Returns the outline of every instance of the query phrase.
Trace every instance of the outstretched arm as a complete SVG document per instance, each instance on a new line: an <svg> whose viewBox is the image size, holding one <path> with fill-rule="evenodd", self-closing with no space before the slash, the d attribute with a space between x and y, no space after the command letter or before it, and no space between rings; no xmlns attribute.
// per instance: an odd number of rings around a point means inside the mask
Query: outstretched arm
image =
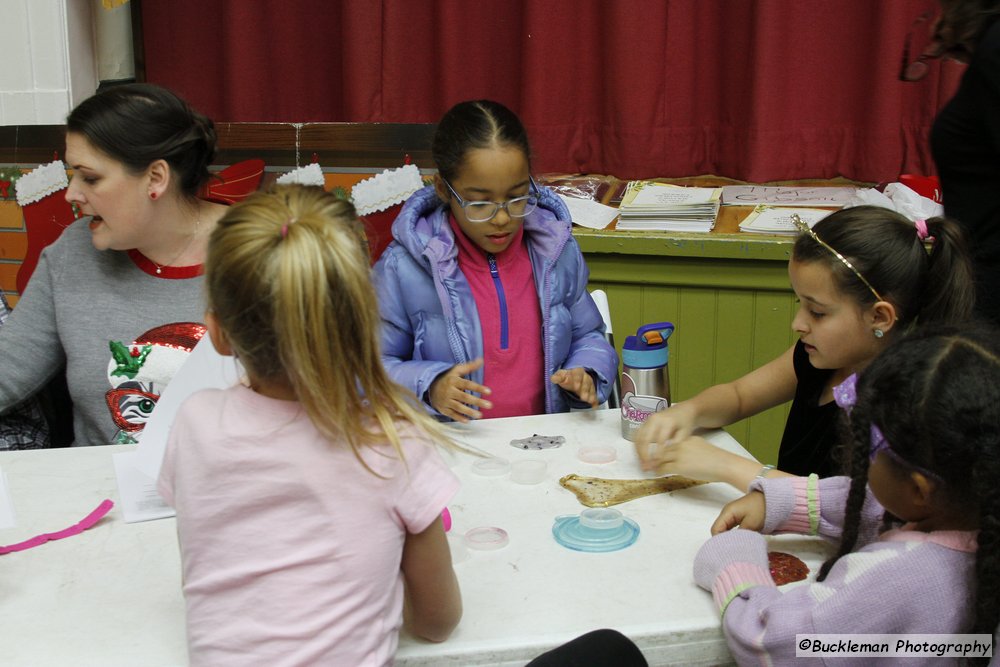
<svg viewBox="0 0 1000 667"><path fill-rule="evenodd" d="M774 360L734 381L710 387L689 400L681 402L664 411L651 415L636 435L635 446L641 459L653 461L656 457L655 448L675 444L687 438L698 428L719 428L786 402L794 397L797 384L793 363L794 346Z"/></svg>
<svg viewBox="0 0 1000 667"><path fill-rule="evenodd" d="M662 446L653 443L645 448L636 447L642 468L660 475L679 474L695 479L711 482L726 482L741 491L746 491L751 483L760 475L769 478L790 475L775 469L765 470L759 461L719 448L700 436L691 436L679 442Z"/></svg>

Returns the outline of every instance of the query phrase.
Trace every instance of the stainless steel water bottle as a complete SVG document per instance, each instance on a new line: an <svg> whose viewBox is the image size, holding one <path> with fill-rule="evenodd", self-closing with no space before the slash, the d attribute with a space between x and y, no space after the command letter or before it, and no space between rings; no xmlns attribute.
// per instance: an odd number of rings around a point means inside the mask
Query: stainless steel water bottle
<svg viewBox="0 0 1000 667"><path fill-rule="evenodd" d="M635 434L649 416L670 406L670 394L668 370L668 339L675 329L669 321L644 325L639 328L636 335L627 337L623 346L622 355L623 364L621 382L621 435L630 441L634 439Z"/></svg>

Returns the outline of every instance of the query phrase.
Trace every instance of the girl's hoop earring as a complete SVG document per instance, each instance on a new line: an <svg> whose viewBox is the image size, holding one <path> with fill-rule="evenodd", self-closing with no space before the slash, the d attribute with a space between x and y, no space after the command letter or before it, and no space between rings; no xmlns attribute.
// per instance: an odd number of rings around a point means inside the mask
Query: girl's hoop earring
<svg viewBox="0 0 1000 667"><path fill-rule="evenodd" d="M880 329L876 328L873 332L875 338L879 339L883 338L884 334L884 332Z"/></svg>

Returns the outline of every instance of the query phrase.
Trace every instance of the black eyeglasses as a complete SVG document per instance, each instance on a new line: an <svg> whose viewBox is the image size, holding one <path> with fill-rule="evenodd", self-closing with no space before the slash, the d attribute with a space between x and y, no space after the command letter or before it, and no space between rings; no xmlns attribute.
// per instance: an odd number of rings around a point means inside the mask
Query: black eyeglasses
<svg viewBox="0 0 1000 667"><path fill-rule="evenodd" d="M938 58L938 54L928 54L926 48L922 50L915 60L911 60L911 49L914 33L918 27L925 23L930 17L930 12L924 12L914 21L905 39L901 67L898 80L906 82L914 82L923 79L929 71L929 61Z"/></svg>
<svg viewBox="0 0 1000 667"><path fill-rule="evenodd" d="M503 202L483 201L470 201L463 199L446 179L441 178L465 212L467 220L474 223L490 221L503 208L511 218L522 218L534 211L538 203L538 187L530 176L530 187L529 194L507 200Z"/></svg>

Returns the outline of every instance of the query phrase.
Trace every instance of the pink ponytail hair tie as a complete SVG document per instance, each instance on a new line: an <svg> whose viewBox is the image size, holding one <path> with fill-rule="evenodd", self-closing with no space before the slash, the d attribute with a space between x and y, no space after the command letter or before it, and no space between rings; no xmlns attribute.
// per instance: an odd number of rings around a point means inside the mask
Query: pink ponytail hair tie
<svg viewBox="0 0 1000 667"><path fill-rule="evenodd" d="M922 219L914 220L914 225L916 229L918 239L922 241L927 239L929 235L926 220Z"/></svg>

